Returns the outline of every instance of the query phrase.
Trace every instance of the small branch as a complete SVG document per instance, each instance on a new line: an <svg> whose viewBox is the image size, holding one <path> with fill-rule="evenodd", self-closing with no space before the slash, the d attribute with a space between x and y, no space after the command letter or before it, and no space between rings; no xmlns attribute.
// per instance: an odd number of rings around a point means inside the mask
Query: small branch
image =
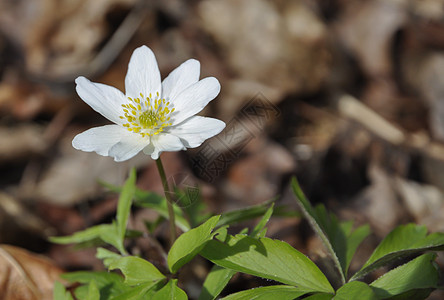
<svg viewBox="0 0 444 300"><path fill-rule="evenodd" d="M427 134L422 132L418 133L409 133L397 127L386 120L357 99L349 95L344 95L339 100L338 107L339 112L344 116L360 124L375 135L384 140L396 146L403 146L422 154L438 160L444 161L444 145L433 141L431 139Z"/></svg>
<svg viewBox="0 0 444 300"><path fill-rule="evenodd" d="M82 64L67 71L66 68L54 68L49 73L32 73L30 75L41 80L58 83L72 83L80 74L86 77L94 77L103 72L108 68L121 52L136 32L146 15L152 5L149 1L143 0L139 0L134 5L119 27L98 54L89 62L85 64Z"/></svg>

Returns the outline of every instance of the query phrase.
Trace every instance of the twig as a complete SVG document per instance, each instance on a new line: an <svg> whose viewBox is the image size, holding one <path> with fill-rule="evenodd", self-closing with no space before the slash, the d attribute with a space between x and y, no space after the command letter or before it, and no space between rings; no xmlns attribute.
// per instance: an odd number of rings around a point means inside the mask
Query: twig
<svg viewBox="0 0 444 300"><path fill-rule="evenodd" d="M357 99L349 95L343 95L338 102L338 111L344 116L360 124L375 135L384 140L394 145L400 146L404 146L421 154L440 160L444 161L444 145L431 140L431 138L424 133L408 133L392 124L379 115Z"/></svg>
<svg viewBox="0 0 444 300"><path fill-rule="evenodd" d="M31 74L39 79L59 83L64 83L73 82L78 75L81 74L87 77L93 77L98 74L104 72L112 63L130 40L137 30L145 17L150 1L143 0L139 0L134 6L111 38L95 57L92 61L72 69L65 73L61 72L55 72L47 74L40 73L38 74Z"/></svg>

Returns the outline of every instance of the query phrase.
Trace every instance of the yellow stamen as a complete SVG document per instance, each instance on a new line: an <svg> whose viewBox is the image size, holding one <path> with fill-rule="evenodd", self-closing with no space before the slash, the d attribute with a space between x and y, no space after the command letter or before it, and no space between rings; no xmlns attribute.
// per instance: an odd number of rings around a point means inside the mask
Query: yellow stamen
<svg viewBox="0 0 444 300"><path fill-rule="evenodd" d="M170 103L160 97L159 93L156 91L156 97L152 98L151 92L147 98L140 92L140 98L134 98L128 97L128 103L121 105L123 113L119 118L127 121L129 123L121 124L130 131L139 134L143 137L150 137L159 134L164 131L166 127L171 126L170 115L176 109L169 107Z"/></svg>

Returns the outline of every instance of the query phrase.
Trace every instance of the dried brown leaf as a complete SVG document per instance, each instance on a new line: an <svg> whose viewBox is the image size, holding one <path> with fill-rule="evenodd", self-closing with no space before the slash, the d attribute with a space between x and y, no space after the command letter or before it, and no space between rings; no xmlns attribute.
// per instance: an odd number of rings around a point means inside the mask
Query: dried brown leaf
<svg viewBox="0 0 444 300"><path fill-rule="evenodd" d="M62 271L49 260L41 256L29 252L20 248L8 245L0 245L0 298L6 300L31 300L52 299L52 293L54 281L58 279Z"/></svg>

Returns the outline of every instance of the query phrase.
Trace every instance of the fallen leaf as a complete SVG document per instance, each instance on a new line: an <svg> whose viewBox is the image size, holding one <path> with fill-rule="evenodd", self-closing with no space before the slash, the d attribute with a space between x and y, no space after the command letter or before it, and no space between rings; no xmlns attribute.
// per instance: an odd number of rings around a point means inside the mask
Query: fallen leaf
<svg viewBox="0 0 444 300"><path fill-rule="evenodd" d="M60 275L63 271L56 266L49 260L42 256L34 254L20 248L8 245L0 245L0 299L5 300L33 300L52 299L54 281L58 279Z"/></svg>

